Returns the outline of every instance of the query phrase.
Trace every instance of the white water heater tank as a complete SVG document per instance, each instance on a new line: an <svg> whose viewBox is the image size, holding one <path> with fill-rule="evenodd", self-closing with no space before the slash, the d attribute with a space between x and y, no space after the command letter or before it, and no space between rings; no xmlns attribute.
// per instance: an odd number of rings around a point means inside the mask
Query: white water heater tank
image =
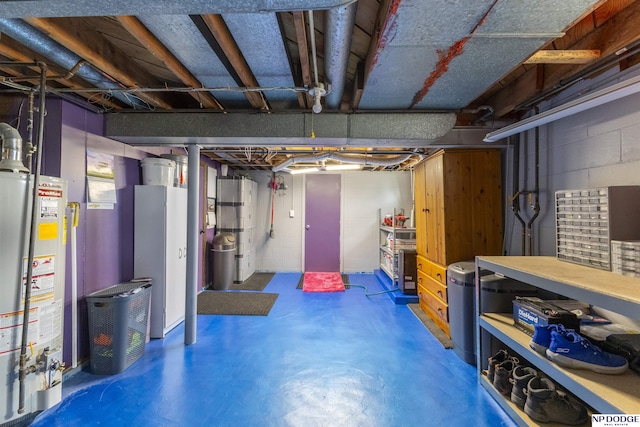
<svg viewBox="0 0 640 427"><path fill-rule="evenodd" d="M61 398L64 296L65 278L64 222L67 197L67 186L65 180L43 176L39 178L35 208L36 221L33 239L34 255L31 262L32 271L30 307L28 313L26 374L23 382L24 398L20 412L20 390L19 371L24 314L33 196L34 175L2 171L0 175L0 381L0 424L25 419L60 402Z"/></svg>

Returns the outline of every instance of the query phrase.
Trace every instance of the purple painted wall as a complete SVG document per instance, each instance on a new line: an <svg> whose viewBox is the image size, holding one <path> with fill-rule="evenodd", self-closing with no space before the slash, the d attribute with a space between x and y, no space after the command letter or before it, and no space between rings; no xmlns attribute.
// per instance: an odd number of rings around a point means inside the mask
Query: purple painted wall
<svg viewBox="0 0 640 427"><path fill-rule="evenodd" d="M47 115L45 121L42 166L42 174L52 176L59 176L68 182L68 202L80 202L80 214L79 225L76 229L78 273L77 277L78 301L72 302L71 239L67 238L66 255L64 333L63 360L71 367L71 308L73 303L78 304L78 354L80 362L89 358L88 314L86 296L96 291L133 278L134 186L141 183L140 163L138 159L115 155L115 178L117 201L112 210L101 210L87 209L86 198L86 161L87 139L95 136L104 136L104 117L58 99L47 99ZM20 100L16 100L7 110L5 121L15 126L20 122L21 135L26 136L26 116L23 110L18 121ZM203 249L198 249L200 272L207 259L203 259ZM219 168L217 163L203 157L203 165ZM206 242L210 242L213 237L214 229L205 231ZM202 224L205 196L202 190L200 215ZM199 283L206 284L207 276L199 272ZM204 191L203 168L200 173L200 188ZM33 137L37 134L37 122Z"/></svg>
<svg viewBox="0 0 640 427"><path fill-rule="evenodd" d="M48 110L59 111L58 120L47 127L47 137L53 139L53 128L59 133L61 151L59 163L62 177L68 181L68 202L80 202L80 213L79 224L76 230L77 239L78 265L77 280L78 286L78 356L81 361L89 357L88 314L85 296L94 292L132 278L133 268L132 262L133 244L133 191L129 187L139 183L138 160L115 156L115 180L117 192L117 202L112 210L87 210L86 197L86 133L102 135L104 127L104 117L63 101L57 101L55 108L48 106ZM65 313L65 341L63 358L68 365L71 361L71 282L72 278L71 265L71 239L68 238L66 264ZM72 128L82 132L70 132L67 128ZM48 150L46 160L50 160Z"/></svg>

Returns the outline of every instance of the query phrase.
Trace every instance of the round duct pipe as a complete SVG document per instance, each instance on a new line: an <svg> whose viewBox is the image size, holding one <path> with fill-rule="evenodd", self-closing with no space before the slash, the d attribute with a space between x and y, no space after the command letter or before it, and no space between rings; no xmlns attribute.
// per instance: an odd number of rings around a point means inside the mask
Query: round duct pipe
<svg viewBox="0 0 640 427"><path fill-rule="evenodd" d="M407 154L399 155L383 159L377 159L372 156L367 154L363 155L351 155L332 152L313 155L304 155L290 158L272 168L272 172L279 172L296 163L316 162L330 159L344 163L386 167L398 165L410 159L415 154Z"/></svg>
<svg viewBox="0 0 640 427"><path fill-rule="evenodd" d="M311 155L307 155L292 157L277 165L272 168L272 172L277 172L281 171L291 165L302 162L310 162L326 160L330 157L331 153L320 153L322 154Z"/></svg>
<svg viewBox="0 0 640 427"><path fill-rule="evenodd" d="M0 123L0 137L2 150L1 151L0 170L16 172L28 172L22 161L22 139L18 131L14 128L6 123Z"/></svg>
<svg viewBox="0 0 640 427"><path fill-rule="evenodd" d="M326 15L325 42L325 63L326 79L330 86L325 101L328 109L335 110L340 108L345 87L350 52L349 48L351 44L352 36L354 28L357 6L356 2L344 6L333 8L327 11Z"/></svg>
<svg viewBox="0 0 640 427"><path fill-rule="evenodd" d="M104 76L101 71L89 65L85 65L84 61L81 57L54 40L49 38L43 33L20 19L10 19L0 18L0 31L8 35L25 46L39 53L66 70L71 70L75 69L77 64L83 64L75 70L77 76L101 88L108 89L118 89L113 92L113 96L131 107L148 110L149 106L144 102L136 97L120 91L123 88L117 83Z"/></svg>

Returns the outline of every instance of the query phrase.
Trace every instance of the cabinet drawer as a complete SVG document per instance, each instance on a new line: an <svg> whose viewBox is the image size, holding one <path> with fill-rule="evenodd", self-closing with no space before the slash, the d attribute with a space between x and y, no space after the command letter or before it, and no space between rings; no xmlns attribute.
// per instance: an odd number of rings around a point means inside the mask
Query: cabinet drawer
<svg viewBox="0 0 640 427"><path fill-rule="evenodd" d="M418 285L419 305L423 312L430 318L431 318L438 328L445 332L448 337L450 337L450 330L446 314L447 312L446 306L442 309L442 305L438 308L435 309L428 303L438 299L431 295L424 287Z"/></svg>
<svg viewBox="0 0 640 427"><path fill-rule="evenodd" d="M435 280L446 286L446 266L442 266L430 260L423 256L419 255L417 257L417 269L423 271L427 275L431 277Z"/></svg>
<svg viewBox="0 0 640 427"><path fill-rule="evenodd" d="M423 302L432 309L437 316L444 322L448 323L448 305L436 296L430 292L427 288L419 284L418 285L418 294L421 305Z"/></svg>
<svg viewBox="0 0 640 427"><path fill-rule="evenodd" d="M431 263L427 260L427 258L422 255L417 255L416 260L416 264L417 270L420 270L427 274L430 274Z"/></svg>
<svg viewBox="0 0 640 427"><path fill-rule="evenodd" d="M447 287L441 283L435 280L431 277L427 275L422 271L418 270L418 283L424 287L428 290L435 296L439 298L443 303L448 303L447 292Z"/></svg>

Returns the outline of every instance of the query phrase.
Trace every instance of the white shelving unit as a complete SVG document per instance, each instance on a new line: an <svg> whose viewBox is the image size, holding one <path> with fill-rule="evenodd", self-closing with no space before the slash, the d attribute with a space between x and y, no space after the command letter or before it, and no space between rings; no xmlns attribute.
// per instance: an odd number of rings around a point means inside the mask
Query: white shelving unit
<svg viewBox="0 0 640 427"><path fill-rule="evenodd" d="M476 285L476 312L478 316L476 345L479 350L477 354L478 375L481 383L501 406L521 425L539 425L518 408L498 393L481 373L486 366L490 350L482 348L481 334L488 333L503 343L511 354L517 354L521 361L525 360L562 387L599 413L640 414L640 376L630 370L620 375L604 375L585 370L563 369L529 348L530 337L513 326L512 313L480 313L480 294ZM640 279L620 275L606 271L562 261L554 257L511 257L488 256L476 258L477 278L482 268L570 298L578 300L636 319L640 314Z"/></svg>
<svg viewBox="0 0 640 427"><path fill-rule="evenodd" d="M383 225L383 216L380 208L378 211L378 218L380 238L379 263L380 269L386 273L396 285L398 278L398 257L400 249L411 249L415 250L415 244L416 232L415 228L396 227L395 217L398 213L394 208L392 226ZM398 239L414 240L414 244L411 246L397 244ZM393 247L388 246L389 239L394 242Z"/></svg>

